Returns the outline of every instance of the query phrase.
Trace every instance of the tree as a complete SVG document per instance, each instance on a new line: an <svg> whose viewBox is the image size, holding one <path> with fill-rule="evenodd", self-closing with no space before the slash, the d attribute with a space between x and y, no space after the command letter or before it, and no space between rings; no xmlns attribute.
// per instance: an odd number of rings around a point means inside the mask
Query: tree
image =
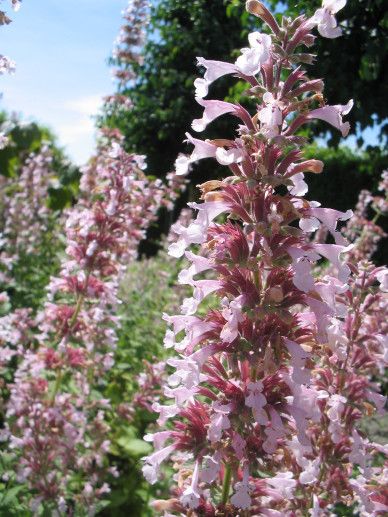
<svg viewBox="0 0 388 517"><path fill-rule="evenodd" d="M196 63L196 56L232 62L238 56L238 49L247 46L247 33L253 30L267 30L244 11L242 0L194 0L190 2L175 0L159 0L152 9L143 62L135 58L131 64L136 79L119 92L131 98L133 109L113 111L107 107L99 120L99 126L118 127L125 136L127 149L147 155L148 172L161 177L172 168L178 153L187 150L182 143L189 128L189 121L202 111L194 99L194 79L202 75ZM384 103L387 79L385 66L387 45L386 36L388 20L383 8L383 0L348 0L348 4L340 14L344 36L332 41L318 39L318 61L308 67L309 76L327 77L326 101L344 103L353 96L356 105L349 116L353 131L357 125L363 129L376 121L380 123L387 117L388 109ZM192 189L177 207L177 212L188 198L196 197L195 184L221 175L221 168L207 160L197 165L191 176ZM213 85L208 98L226 98L234 102L239 101L245 88L241 82L232 88L233 82L230 78L222 78ZM301 0L295 8L294 1L286 0L284 4L288 15L295 15L300 8L311 16L322 0ZM207 138L220 134L232 137L228 118L216 121L212 129L203 133ZM339 137L319 121L312 129L315 134L330 134L329 145L336 145ZM352 207L358 194L348 189L347 207ZM376 183L382 171L380 167L371 171ZM384 168L388 167L386 152L378 162ZM329 48L336 57L335 64L327 59ZM170 222L165 216L162 225L165 232ZM368 150L374 156L380 152L378 148ZM366 178L365 174L360 182L368 189ZM278 0L268 0L270 4L279 6ZM151 232L152 237L158 237L159 229ZM359 161L362 166L368 159L362 156ZM343 158L341 154L338 164L338 174ZM330 204L323 195L321 202ZM357 164L357 154L351 158ZM370 164L377 163L374 157Z"/></svg>
<svg viewBox="0 0 388 517"><path fill-rule="evenodd" d="M13 178L17 178L26 159L32 153L38 153L45 144L49 143L52 154L52 171L59 180L57 185L49 188L49 204L52 209L59 210L72 203L78 191L78 184L80 173L78 167L71 163L64 153L63 149L59 147L56 138L48 128L35 122L24 123L15 115L10 115L5 112L0 112L0 129L6 137L8 142L2 149L0 146L0 176Z"/></svg>
<svg viewBox="0 0 388 517"><path fill-rule="evenodd" d="M229 2L222 0L194 0L190 2L182 2L178 0L162 0L152 9L148 34L148 40L144 49L144 64L132 63L137 78L131 86L121 92L130 97L134 105L124 116L121 111L119 116L107 113L100 119L99 124L118 128L125 134L127 147L147 155L148 169L155 175L160 176L171 170L178 153L185 150L181 143L185 137L193 113L201 113L194 97L194 79L200 75L196 62L196 56L210 57L217 59L228 59L235 48L245 46L244 26L245 16L241 18L242 8L227 11L226 7ZM228 92L224 82L218 89L217 95L225 96Z"/></svg>

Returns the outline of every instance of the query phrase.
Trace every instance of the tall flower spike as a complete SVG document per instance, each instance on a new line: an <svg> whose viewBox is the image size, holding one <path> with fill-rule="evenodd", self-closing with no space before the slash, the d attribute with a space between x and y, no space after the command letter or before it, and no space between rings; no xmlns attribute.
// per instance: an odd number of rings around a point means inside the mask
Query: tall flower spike
<svg viewBox="0 0 388 517"><path fill-rule="evenodd" d="M91 515L95 512L96 502L110 489L104 479L116 472L108 467L106 457L110 444L108 437L109 429L105 415L111 404L98 393L98 386L105 372L111 368L117 340L115 329L119 323L114 312L117 305L118 280L126 263L136 257L138 245L159 207L165 200L166 190L158 180L150 181L143 172L145 157L126 154L117 142L103 149L84 171L81 183L82 196L77 205L68 211L66 224L67 254L58 278L52 278L48 288L48 298L44 309L38 314L39 332L36 337L39 346L26 348L16 373L7 409L6 433L19 478L28 484L31 508L42 503L47 511L61 514L70 502L78 509L87 505ZM72 488L72 501L68 501L70 484Z"/></svg>
<svg viewBox="0 0 388 517"><path fill-rule="evenodd" d="M345 106L319 106L323 82L310 80L302 69L300 47L313 44L312 28L318 24L302 16L279 25L261 2L248 0L247 11L263 19L272 31L270 35L252 32L249 45L233 65L200 59L206 68L205 81L209 82L229 72L239 77L244 74L258 109L251 116L243 107L220 101L197 99L205 109L203 118L194 122L194 129L200 130L217 117L230 112L241 119L235 140L218 139L204 142L189 136L195 159L214 157L228 166L227 178L200 185L203 202L190 204L199 214L187 227L180 223L173 228L179 239L169 247L172 256L180 256L193 244L197 252L186 251L190 265L179 274L180 281L194 287L193 297L183 304L179 315L164 317L171 327L166 334L165 346L174 346L180 357L167 360L176 370L165 385L164 395L175 399L172 404L155 406L161 424L173 420L163 448L145 459L144 473L154 479L163 458L172 457L176 462L178 486L173 489L174 500L155 503L155 508L168 508L171 515L243 515L264 515L269 516L326 515L331 505L341 502L377 516L385 503L381 467L371 468L371 456L380 448L355 431L355 424L363 415L380 410L384 400L371 378L381 368L382 352L380 336L367 337L361 314L375 303L383 305L382 295L378 293L379 278L383 284L385 272L370 265L349 267L345 260L350 248L337 229L337 220L347 220L352 214L319 207L319 203L302 198L307 190L304 172L321 173L324 164L316 160L303 161L303 142L295 130L312 119L322 119L346 134L349 128L342 118L351 109L351 101ZM310 235L322 227L333 234L337 244L313 241ZM324 1L324 7L331 17L341 3ZM212 292L211 310L201 306L202 300ZM354 463L362 474L356 481L351 475ZM197 88L206 93L205 83L197 81ZM368 350L363 349L364 338L368 341ZM370 318L372 327L378 322Z"/></svg>

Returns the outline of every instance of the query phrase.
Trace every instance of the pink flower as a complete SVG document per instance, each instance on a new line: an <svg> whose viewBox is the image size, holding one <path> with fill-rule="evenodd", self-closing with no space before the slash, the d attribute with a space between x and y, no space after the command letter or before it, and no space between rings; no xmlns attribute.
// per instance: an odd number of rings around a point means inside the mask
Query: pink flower
<svg viewBox="0 0 388 517"><path fill-rule="evenodd" d="M268 416L266 412L263 408L267 403L266 397L262 394L263 386L262 382L258 381L259 382L249 382L247 387L249 394L245 399L245 403L247 406L252 408L253 414L256 421L257 422L262 425L266 425L268 421Z"/></svg>
<svg viewBox="0 0 388 517"><path fill-rule="evenodd" d="M341 36L342 30L337 26L337 22L334 15L346 5L346 0L323 0L322 7L316 11L311 20L312 23L317 24L318 28L318 32L324 37L329 38L336 38Z"/></svg>
<svg viewBox="0 0 388 517"><path fill-rule="evenodd" d="M343 122L342 116L347 115L353 107L353 100L350 100L346 105L342 105L326 106L314 110L310 112L306 115L306 119L319 119L324 121L328 123L337 129L341 131L343 137L347 136L349 132L350 128L349 122Z"/></svg>
<svg viewBox="0 0 388 517"><path fill-rule="evenodd" d="M293 496L293 490L297 483L293 477L293 473L289 471L285 471L287 472L282 472L271 478L266 478L266 483L272 486L281 496L285 498L289 498Z"/></svg>
<svg viewBox="0 0 388 517"><path fill-rule="evenodd" d="M219 442L222 436L223 431L230 428L230 421L227 415L230 411L231 408L230 405L212 405L215 412L211 417L210 421L210 425L208 431L208 437L211 442Z"/></svg>
<svg viewBox="0 0 388 517"><path fill-rule="evenodd" d="M244 468L243 480L241 482L237 482L234 486L235 493L231 498L231 502L236 508L246 509L250 508L252 500L250 493L252 490L253 486L250 485L249 480L249 470L247 464Z"/></svg>
<svg viewBox="0 0 388 517"><path fill-rule="evenodd" d="M141 459L146 462L142 468L143 474L149 483L153 484L157 482L160 464L174 451L176 445L171 445L153 453L153 454L147 457Z"/></svg>
<svg viewBox="0 0 388 517"><path fill-rule="evenodd" d="M203 100L198 98L197 101L199 104L205 108L202 118L193 120L192 127L195 131L200 132L204 131L209 123L213 121L220 116L224 114L230 113L238 116L238 107L231 103L223 101L213 100Z"/></svg>
<svg viewBox="0 0 388 517"><path fill-rule="evenodd" d="M274 98L273 94L266 92L263 96L263 100L266 106L258 112L258 118L264 125L269 126L281 126L283 122L282 111L282 103L278 101Z"/></svg>
<svg viewBox="0 0 388 517"><path fill-rule="evenodd" d="M205 67L206 71L203 79L199 78L194 81L194 85L196 89L195 97L202 98L207 96L209 86L216 80L221 77L225 75L232 74L238 72L238 68L234 65L224 62L211 60L207 60L201 57L197 58L198 65Z"/></svg>
<svg viewBox="0 0 388 517"><path fill-rule="evenodd" d="M242 73L248 76L255 76L260 70L262 65L270 58L271 38L268 34L262 34L258 32L253 32L248 35L248 37L250 48L244 48L241 50L242 54L236 59L235 65Z"/></svg>
<svg viewBox="0 0 388 517"><path fill-rule="evenodd" d="M190 486L184 491L180 499L181 503L185 506L187 506L192 509L194 509L198 507L200 499L200 495L198 491L199 469L199 462L197 461L195 465Z"/></svg>

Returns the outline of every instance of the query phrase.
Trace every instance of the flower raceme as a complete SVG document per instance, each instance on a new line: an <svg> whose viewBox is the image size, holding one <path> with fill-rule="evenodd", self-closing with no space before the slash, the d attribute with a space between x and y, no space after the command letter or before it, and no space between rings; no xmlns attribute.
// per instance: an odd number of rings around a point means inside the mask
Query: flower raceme
<svg viewBox="0 0 388 517"><path fill-rule="evenodd" d="M165 190L159 181L150 181L143 172L145 157L126 154L117 143L102 150L84 171L81 181L83 196L75 207L68 211L66 226L67 255L58 278L52 278L48 287L49 295L45 307L37 316L39 331L35 336L36 346L26 347L15 376L7 409L5 437L17 463L18 480L28 484L32 511L39 511L41 503L47 511L63 514L87 505L89 515L95 514L97 501L109 490L106 480L108 475L116 473L107 467L106 455L109 449L109 427L104 416L110 408L110 401L102 397L100 387L104 374L112 365L117 338L115 330L119 323L115 313L118 281L125 264L136 256L138 245L165 196Z"/></svg>
<svg viewBox="0 0 388 517"><path fill-rule="evenodd" d="M2 221L2 232L5 252L9 257L11 261L16 261L19 253L36 253L42 242L42 235L47 229L50 216L50 210L46 203L49 188L54 181L54 174L52 170L53 153L48 145L43 145L39 152L32 153L27 157L16 182L14 178L3 178L0 187L1 200L3 206Z"/></svg>
<svg viewBox="0 0 388 517"><path fill-rule="evenodd" d="M145 33L145 26L147 25L149 17L149 2L146 0L129 0L127 8L123 12L123 17L124 21L116 41L116 46L113 52L113 58L118 66L114 71L114 77L118 80L120 88L125 88L128 82L136 78L133 68L133 64L142 64L142 57L140 50L144 43ZM125 103L126 97L123 97Z"/></svg>
<svg viewBox="0 0 388 517"><path fill-rule="evenodd" d="M187 227L180 223L173 226L178 239L169 246L172 257L186 256L190 265L179 274L179 282L193 287L193 296L182 303L180 315L163 316L171 328L166 332L165 347L174 347L179 355L166 361L174 370L163 391L171 403L154 405L160 426L173 419L171 426L146 438L154 441L155 451L144 459L144 476L152 483L156 483L162 463L172 456L179 471L170 501L154 501L154 508L168 515L202 515L325 516L335 503L356 504L361 516L383 515L388 509L384 469L372 464L373 457L384 452L384 447L369 441L356 425L363 416L381 410L384 400L371 378L387 361L379 318L362 322L362 311L387 308L383 289L387 271L369 264L347 264L345 258L351 247L337 228L338 221L347 221L353 214L326 209L303 197L307 191L304 173L322 173L323 162L303 159L302 147L306 140L295 134L299 127L315 119L324 120L346 135L350 126L342 120L353 104L326 106L322 100L323 81L309 79L301 65L312 62L314 56L302 52L301 47L313 45L312 29L317 26L321 36L332 37L340 35L334 15L346 2L325 0L322 8L311 18L284 19L280 25L260 1L248 0L247 10L267 23L271 34L252 33L247 47L233 65L199 58L199 62L206 70L204 78L195 81L198 102L204 109L203 118L193 121L193 129L200 132L220 115L231 114L240 120L235 139L202 140L186 135L195 148L186 163L212 157L230 169L225 180L211 180L201 185L202 202L189 204L199 214ZM253 116L243 106L216 100L204 100L211 82L228 73L248 82L247 94L256 100L257 108ZM312 240L312 233L323 228L333 236L334 244ZM314 271L322 259L331 265L317 277ZM204 311L201 302L211 294L210 309ZM354 464L359 475L352 477Z"/></svg>

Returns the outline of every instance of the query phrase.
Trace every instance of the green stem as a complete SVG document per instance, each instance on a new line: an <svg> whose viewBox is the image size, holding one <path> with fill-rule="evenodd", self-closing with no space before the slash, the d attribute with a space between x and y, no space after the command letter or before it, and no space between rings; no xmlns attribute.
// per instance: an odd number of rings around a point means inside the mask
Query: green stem
<svg viewBox="0 0 388 517"><path fill-rule="evenodd" d="M230 488L232 473L231 467L230 464L225 465L224 479L222 491L222 504L226 505L228 501Z"/></svg>
<svg viewBox="0 0 388 517"><path fill-rule="evenodd" d="M56 396L58 392L62 381L62 377L63 377L62 371L59 371L56 378L55 383L50 399L50 404L51 406L54 404Z"/></svg>
<svg viewBox="0 0 388 517"><path fill-rule="evenodd" d="M71 329L75 323L82 307L82 304L84 299L84 295L82 294L80 294L78 298L75 310L69 322L69 329Z"/></svg>
<svg viewBox="0 0 388 517"><path fill-rule="evenodd" d="M75 310L69 322L69 330L73 327L81 310L84 299L84 295L80 294L77 300ZM50 403L51 407L54 404L56 396L60 388L63 376L63 372L59 371L56 376L55 384L50 398Z"/></svg>

